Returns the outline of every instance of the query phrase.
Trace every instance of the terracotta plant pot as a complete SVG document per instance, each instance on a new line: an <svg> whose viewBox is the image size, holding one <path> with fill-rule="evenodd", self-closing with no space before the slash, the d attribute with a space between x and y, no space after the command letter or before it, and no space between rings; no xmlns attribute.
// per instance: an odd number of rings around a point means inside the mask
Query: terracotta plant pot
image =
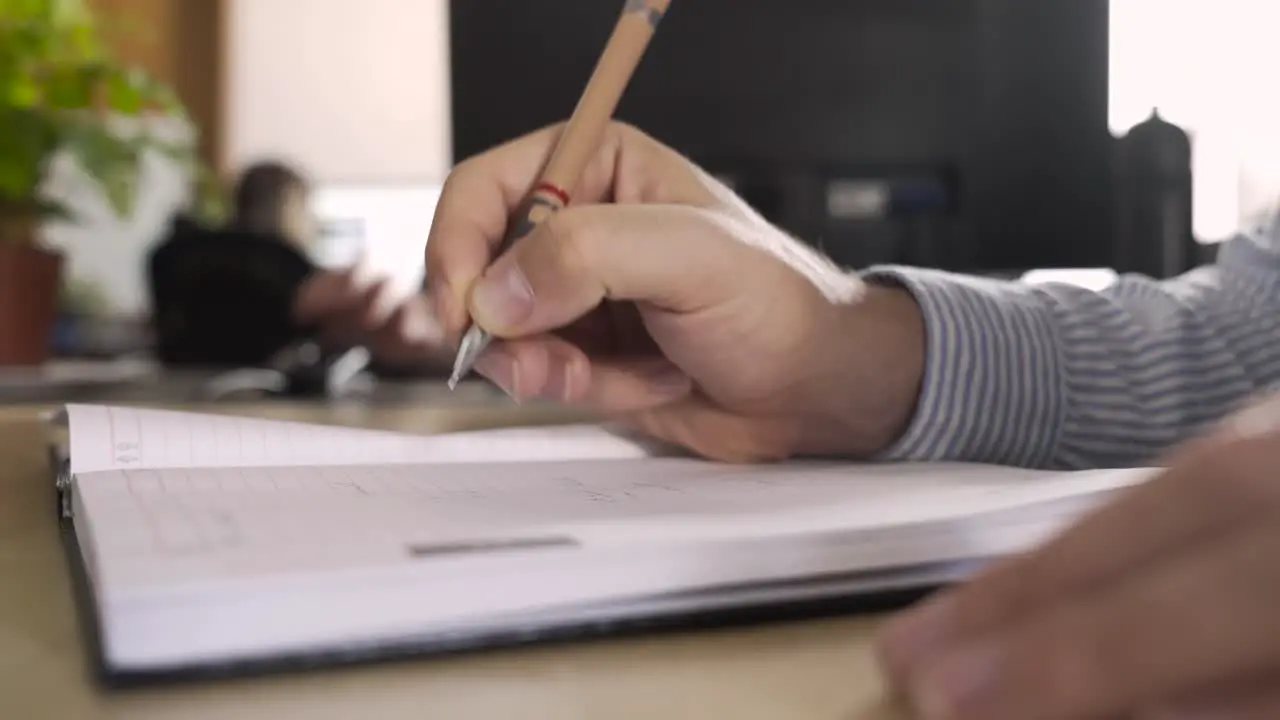
<svg viewBox="0 0 1280 720"><path fill-rule="evenodd" d="M0 231L0 366L28 366L41 364L48 360L52 351L52 336L63 267L63 257L60 253L39 248L32 241L34 234L30 228L20 229L10 225Z"/></svg>

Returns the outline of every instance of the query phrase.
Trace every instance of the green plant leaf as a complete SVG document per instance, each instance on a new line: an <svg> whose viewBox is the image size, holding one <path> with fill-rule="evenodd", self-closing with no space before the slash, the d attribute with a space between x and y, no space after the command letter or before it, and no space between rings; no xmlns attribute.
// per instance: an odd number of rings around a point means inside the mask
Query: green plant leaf
<svg viewBox="0 0 1280 720"><path fill-rule="evenodd" d="M50 68L45 75L43 82L46 107L52 110L77 110L91 107L96 89L106 73L106 68L98 64L85 64L83 65L63 65Z"/></svg>
<svg viewBox="0 0 1280 720"><path fill-rule="evenodd" d="M37 111L23 108L0 108L0 198L11 201L17 201L34 196L42 176L45 162L58 145L58 135Z"/></svg>
<svg viewBox="0 0 1280 720"><path fill-rule="evenodd" d="M7 104L17 108L35 108L41 100L41 87L33 78L27 77L14 78L12 82L4 83Z"/></svg>
<svg viewBox="0 0 1280 720"><path fill-rule="evenodd" d="M107 75L107 86L106 107L115 112L130 116L135 116L142 112L148 100L147 91L148 80L144 74L135 70L114 70Z"/></svg>
<svg viewBox="0 0 1280 720"><path fill-rule="evenodd" d="M81 115L68 122L63 134L64 147L74 158L85 172L96 180L113 209L122 217L132 214L134 197L139 181L144 143L115 134L108 126L91 115Z"/></svg>
<svg viewBox="0 0 1280 720"><path fill-rule="evenodd" d="M209 189L218 180L199 158L194 144L165 142L143 131L120 130L115 121L123 116L144 120L155 113L189 121L185 107L171 88L137 68L129 67L114 59L101 39L98 22L84 0L0 0L0 221L7 214L20 213L49 218L70 218L68 210L40 196L52 159L64 151L95 180L112 208L121 216L133 213L145 154L156 150L185 168L201 197L216 206L222 193Z"/></svg>

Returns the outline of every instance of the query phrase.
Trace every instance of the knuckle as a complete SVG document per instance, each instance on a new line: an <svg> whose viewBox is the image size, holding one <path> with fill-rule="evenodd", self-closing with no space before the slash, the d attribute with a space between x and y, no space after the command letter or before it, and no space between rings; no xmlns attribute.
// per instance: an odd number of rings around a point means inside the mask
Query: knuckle
<svg viewBox="0 0 1280 720"><path fill-rule="evenodd" d="M647 162L652 162L653 158L661 156L667 147L640 128L625 122L615 120L607 127L605 135L606 142L601 147L612 148L612 154L617 155L625 149L625 153L630 162L639 164L642 169Z"/></svg>
<svg viewBox="0 0 1280 720"><path fill-rule="evenodd" d="M441 189L441 199L444 200L452 197L460 185L465 185L469 178L475 175L477 171L484 161L486 154L481 154L466 159L455 165L446 178Z"/></svg>
<svg viewBox="0 0 1280 720"><path fill-rule="evenodd" d="M612 120L607 127L606 133L612 136L618 140L624 142L647 137L645 133L636 126L621 120Z"/></svg>
<svg viewBox="0 0 1280 720"><path fill-rule="evenodd" d="M468 164L474 162L474 159L468 159L455 166L447 175L441 187L440 202L446 201L452 197L459 183L459 178L467 174L469 165Z"/></svg>

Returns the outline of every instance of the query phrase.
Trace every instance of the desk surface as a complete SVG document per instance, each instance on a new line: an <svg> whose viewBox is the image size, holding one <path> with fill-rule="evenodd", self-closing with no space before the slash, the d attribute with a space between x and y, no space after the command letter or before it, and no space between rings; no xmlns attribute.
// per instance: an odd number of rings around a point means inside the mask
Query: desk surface
<svg viewBox="0 0 1280 720"><path fill-rule="evenodd" d="M886 700L867 644L873 620L844 619L555 646L283 676L117 692L98 691L90 680L55 515L40 414L44 407L0 407L0 718L79 720L84 718L209 719L441 718L464 719L708 718L838 720L888 720L904 716ZM200 410L425 432L542 421L546 411L524 409L518 417L509 406L388 410L291 406L217 406Z"/></svg>

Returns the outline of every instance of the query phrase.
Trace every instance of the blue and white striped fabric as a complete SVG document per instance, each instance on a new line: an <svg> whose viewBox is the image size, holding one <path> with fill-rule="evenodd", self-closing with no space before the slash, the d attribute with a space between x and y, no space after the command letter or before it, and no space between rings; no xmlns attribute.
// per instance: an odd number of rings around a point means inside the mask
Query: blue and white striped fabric
<svg viewBox="0 0 1280 720"><path fill-rule="evenodd" d="M1241 406L1246 400L1280 382L1280 223L1273 222L1231 239L1220 248L1216 263L1166 281L1127 275L1100 292L1062 284L1032 285L967 277L937 271L892 266L872 268L865 275L870 282L895 282L910 290L923 309L927 331L927 354L923 388L914 420L900 441L885 453L885 460L954 460L1062 469L1141 465Z"/></svg>

